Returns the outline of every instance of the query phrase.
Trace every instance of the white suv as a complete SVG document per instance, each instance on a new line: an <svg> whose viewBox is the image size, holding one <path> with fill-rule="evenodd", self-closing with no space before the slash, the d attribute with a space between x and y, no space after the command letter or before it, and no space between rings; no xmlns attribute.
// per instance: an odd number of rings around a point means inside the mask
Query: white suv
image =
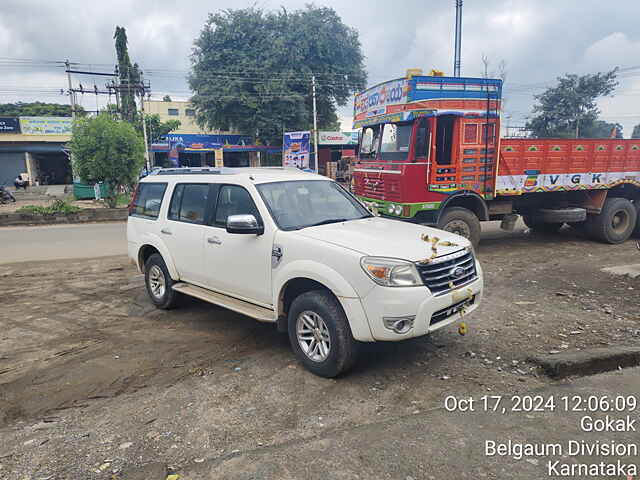
<svg viewBox="0 0 640 480"><path fill-rule="evenodd" d="M482 273L469 242L460 236L422 226L375 216L350 193L328 178L285 168L239 169L163 169L141 180L130 206L127 230L129 257L145 275L147 292L157 308L174 308L182 294L192 296L263 321L276 323L279 330L288 332L293 351L309 371L331 378L350 368L356 359L359 342L396 341L424 335L449 324L478 307L483 287Z"/></svg>

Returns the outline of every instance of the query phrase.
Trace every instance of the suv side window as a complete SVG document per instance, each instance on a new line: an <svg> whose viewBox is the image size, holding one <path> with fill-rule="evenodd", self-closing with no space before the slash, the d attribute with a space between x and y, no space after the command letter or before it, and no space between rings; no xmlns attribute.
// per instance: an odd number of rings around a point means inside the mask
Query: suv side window
<svg viewBox="0 0 640 480"><path fill-rule="evenodd" d="M168 217L171 220L200 224L204 224L210 186L209 184L176 184L174 190L169 210Z"/></svg>
<svg viewBox="0 0 640 480"><path fill-rule="evenodd" d="M167 183L154 183L147 182L143 183L139 183L136 194L133 200L130 208L129 215L145 217L152 219L157 219L167 185Z"/></svg>
<svg viewBox="0 0 640 480"><path fill-rule="evenodd" d="M252 197L246 189L237 185L224 185L220 187L217 204L214 223L214 226L225 227L227 219L230 215L250 214L255 216L259 223L261 223L261 218Z"/></svg>

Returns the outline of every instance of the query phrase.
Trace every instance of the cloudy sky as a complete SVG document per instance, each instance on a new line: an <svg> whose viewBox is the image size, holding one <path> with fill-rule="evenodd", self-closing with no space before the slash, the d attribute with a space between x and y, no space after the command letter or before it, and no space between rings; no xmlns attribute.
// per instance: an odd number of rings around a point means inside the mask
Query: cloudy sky
<svg viewBox="0 0 640 480"><path fill-rule="evenodd" d="M210 13L219 9L254 5L266 9L303 7L306 2L294 0L223 1L213 0L111 0L106 2L63 0L3 0L0 15L0 35L4 40L0 52L0 102L39 100L66 103L68 98L58 92L68 87L62 67L53 62L68 59L79 63L78 68L112 72L115 56L112 37L115 25L125 26L128 32L131 58L142 66L157 99L166 93L177 99L187 99L189 94L185 76L190 66L189 57L193 41ZM489 73L494 72L502 60L506 63L507 80L505 86L505 123L521 126L530 113L534 94L553 84L556 77L566 73L588 73L621 67L620 84L613 97L600 101L603 119L622 123L626 137L640 118L640 4L637 0L600 1L591 0L465 0L463 18L462 75L481 76L484 70L482 55L489 59ZM401 76L407 68L439 69L452 74L455 0L355 0L349 1L317 0L316 4L334 7L345 23L359 30L370 84ZM105 77L77 77L73 79L75 88L81 81L84 87L104 86ZM82 102L86 109L96 109L96 95L83 95ZM340 109L344 127L349 125L352 106Z"/></svg>

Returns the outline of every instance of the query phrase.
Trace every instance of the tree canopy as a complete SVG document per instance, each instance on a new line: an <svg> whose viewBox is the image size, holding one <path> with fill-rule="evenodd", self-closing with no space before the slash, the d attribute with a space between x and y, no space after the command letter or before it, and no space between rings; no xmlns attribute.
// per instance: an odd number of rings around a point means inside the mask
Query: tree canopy
<svg viewBox="0 0 640 480"><path fill-rule="evenodd" d="M21 102L0 104L0 115L5 116L53 116L72 117L70 105L65 104L38 102L30 102L26 103ZM80 106L76 106L76 112L84 113L84 109Z"/></svg>
<svg viewBox="0 0 640 480"><path fill-rule="evenodd" d="M640 138L640 124L636 125L635 125L632 132L631 138Z"/></svg>
<svg viewBox="0 0 640 480"><path fill-rule="evenodd" d="M169 120L165 122L161 122L161 117L157 114L146 114L145 117L148 142L151 143L157 142L164 136L180 127L181 123L179 120ZM136 120L136 128L142 135L143 129L142 116L139 114Z"/></svg>
<svg viewBox="0 0 640 480"><path fill-rule="evenodd" d="M584 138L594 138L594 135L600 136L604 132L602 124L607 123L597 120L600 113L596 102L598 98L612 94L617 84L616 77L617 69L608 72L583 75L568 74L563 77L558 77L558 84L535 96L537 103L533 108L534 117L525 126L532 131L534 136L542 138L546 137L569 138L577 137ZM611 126L605 137L609 136L612 129L617 124L606 124Z"/></svg>
<svg viewBox="0 0 640 480"><path fill-rule="evenodd" d="M289 12L283 8L276 12L267 12L254 7L235 10L229 9L210 15L194 45L189 83L194 93L191 102L197 111L197 121L201 126L214 129L233 130L252 135L257 134L257 141L274 144L281 142L283 130L303 130L312 128L311 76L315 73L318 120L318 128L338 128L336 106L346 104L352 93L365 87L366 81L361 47L357 31L345 25L333 9L308 5L305 9Z"/></svg>
<svg viewBox="0 0 640 480"><path fill-rule="evenodd" d="M125 185L133 185L138 178L138 174L144 163L144 143L142 137L129 122L115 119L108 113L101 113L95 117L78 119L74 124L72 138L69 144L72 156L73 170L84 182L103 182L107 184L110 195L106 200L110 207L115 207L116 201L115 195L119 187Z"/></svg>

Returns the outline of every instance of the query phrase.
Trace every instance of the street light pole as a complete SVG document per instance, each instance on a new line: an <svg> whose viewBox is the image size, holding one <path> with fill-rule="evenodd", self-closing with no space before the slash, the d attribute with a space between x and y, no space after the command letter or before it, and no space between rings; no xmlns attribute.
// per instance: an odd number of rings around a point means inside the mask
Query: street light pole
<svg viewBox="0 0 640 480"><path fill-rule="evenodd" d="M314 138L315 165L315 172L317 175L319 169L318 144L317 118L316 97L316 84L315 75L312 75L312 88L313 110L313 116Z"/></svg>

